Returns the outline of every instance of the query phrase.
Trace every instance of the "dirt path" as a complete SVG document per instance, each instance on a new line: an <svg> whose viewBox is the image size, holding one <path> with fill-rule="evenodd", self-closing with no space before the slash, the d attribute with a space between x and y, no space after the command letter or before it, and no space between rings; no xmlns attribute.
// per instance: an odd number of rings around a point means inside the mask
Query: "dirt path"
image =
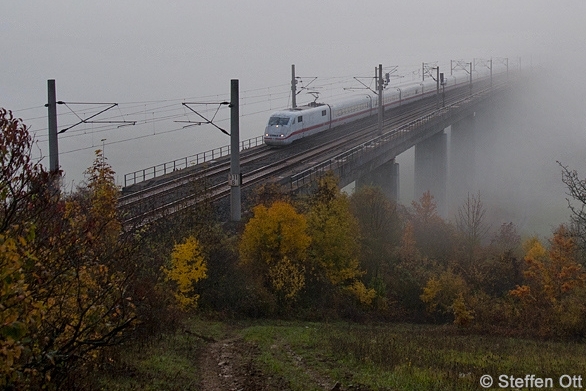
<svg viewBox="0 0 586 391"><path fill-rule="evenodd" d="M221 341L210 343L201 356L199 364L202 372L202 380L201 387L202 391L249 391L276 390L280 389L267 384L267 380L261 371L254 367L254 357L258 355L258 348L250 343L247 343L240 338L231 338Z"/></svg>
<svg viewBox="0 0 586 391"><path fill-rule="evenodd" d="M255 366L254 360L260 353L258 347L238 337L233 337L222 341L212 342L203 350L198 363L201 373L201 391L285 391L289 389L286 382L281 379L267 376ZM315 371L287 345L283 345L283 349L292 359L292 365L302 369L311 379L312 385L324 390L343 391L347 390L358 391L364 391L368 389L355 386L343 387L339 383L321 375Z"/></svg>

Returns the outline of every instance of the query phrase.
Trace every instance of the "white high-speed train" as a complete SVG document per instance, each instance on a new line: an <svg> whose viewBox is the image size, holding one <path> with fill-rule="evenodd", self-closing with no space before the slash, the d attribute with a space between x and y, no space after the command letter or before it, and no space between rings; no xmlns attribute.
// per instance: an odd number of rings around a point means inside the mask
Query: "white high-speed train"
<svg viewBox="0 0 586 391"><path fill-rule="evenodd" d="M287 145L298 139L340 126L369 116L377 115L378 109L378 97L373 93L356 94L328 103L320 103L312 102L306 105L274 112L270 117L264 133L264 143L271 146L278 146ZM411 102L435 95L437 91L437 82L431 78L424 81L396 87L386 87L383 93L383 105L385 110L400 106ZM470 76L466 73L444 77L444 92L470 84ZM486 72L473 73L473 83L491 76Z"/></svg>

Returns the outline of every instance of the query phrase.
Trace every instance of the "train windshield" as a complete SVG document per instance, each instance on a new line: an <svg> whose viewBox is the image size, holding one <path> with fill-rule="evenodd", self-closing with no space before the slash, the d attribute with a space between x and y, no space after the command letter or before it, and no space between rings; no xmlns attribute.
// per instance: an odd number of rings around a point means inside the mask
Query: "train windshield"
<svg viewBox="0 0 586 391"><path fill-rule="evenodd" d="M268 125L271 126L279 125L283 126L284 125L288 125L290 118L286 117L270 117Z"/></svg>

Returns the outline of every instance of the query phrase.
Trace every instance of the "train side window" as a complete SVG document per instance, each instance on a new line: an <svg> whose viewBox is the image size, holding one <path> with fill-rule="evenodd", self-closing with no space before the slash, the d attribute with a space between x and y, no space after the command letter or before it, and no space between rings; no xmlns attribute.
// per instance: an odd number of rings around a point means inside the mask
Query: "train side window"
<svg viewBox="0 0 586 391"><path fill-rule="evenodd" d="M298 116L297 119L299 123L303 121L303 116Z"/></svg>
<svg viewBox="0 0 586 391"><path fill-rule="evenodd" d="M326 110L322 110L322 116L326 116Z"/></svg>

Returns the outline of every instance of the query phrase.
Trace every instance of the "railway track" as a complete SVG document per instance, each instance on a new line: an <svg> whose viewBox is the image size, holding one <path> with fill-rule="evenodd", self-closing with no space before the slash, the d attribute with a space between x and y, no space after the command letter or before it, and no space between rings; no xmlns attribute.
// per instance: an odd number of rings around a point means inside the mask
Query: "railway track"
<svg viewBox="0 0 586 391"><path fill-rule="evenodd" d="M243 176L243 189L266 182L269 178L288 177L306 170L310 167L377 137L378 127L375 118L371 117L351 124L345 125L333 131L324 132L306 139L302 139L285 148L271 148L263 145L246 150L241 153L241 169ZM227 182L230 162L228 156L215 161L191 168L181 170L181 175L159 184L122 196L119 201L119 206L123 214L125 223L134 225L147 223L166 215L171 215L195 204L204 198L211 201L218 200L229 195L230 187ZM387 111L383 129L387 130L400 128L436 110L437 101L435 96L418 102ZM469 88L463 88L446 95L445 107L464 104L470 96ZM194 182L202 178L206 178L205 197L194 192ZM483 90L479 84L476 90Z"/></svg>
<svg viewBox="0 0 586 391"><path fill-rule="evenodd" d="M214 176L229 172L230 163L228 158L224 157L215 161L204 163L198 167L196 166L178 171L179 175L175 178L161 182L145 188L122 195L119 199L119 207L125 207L140 202L145 199L157 196L163 196L180 188L189 184L195 178L199 178L203 176ZM268 146L263 145L255 148L246 150L241 154L240 159L241 164L245 164L256 159L261 159L273 153Z"/></svg>

